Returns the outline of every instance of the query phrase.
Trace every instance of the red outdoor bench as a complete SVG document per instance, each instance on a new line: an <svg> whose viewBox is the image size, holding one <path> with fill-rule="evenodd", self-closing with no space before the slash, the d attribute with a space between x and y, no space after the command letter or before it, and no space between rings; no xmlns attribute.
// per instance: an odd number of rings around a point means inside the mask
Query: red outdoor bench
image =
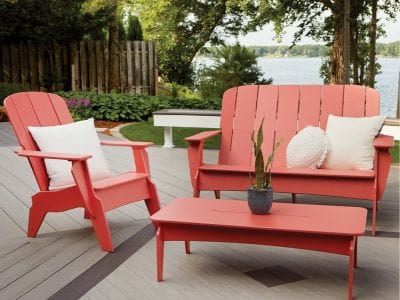
<svg viewBox="0 0 400 300"><path fill-rule="evenodd" d="M391 157L389 150L393 145L393 136L378 135L374 143L376 152L373 170L367 171L354 170L302 169L286 169L286 149L289 142L296 133L307 126L318 126L325 130L329 114L351 117L362 117L379 115L380 103L378 91L368 87L353 85L250 85L231 88L224 92L221 115L221 130L208 131L186 138L189 143L188 151L191 179L194 197L199 197L201 190L213 190L219 199L221 190L246 190L249 186L249 174L253 169L254 156L252 152L251 137L254 130L258 128L264 118L263 131L264 135L263 152L268 157L276 141L282 139L281 147L277 150L273 166L272 186L275 192L292 193L294 203L296 194L312 194L352 198L372 201L373 214L372 219L372 234L375 235L377 205L383 194L391 163ZM204 164L202 155L205 139L221 134L221 143L218 162L214 164Z"/></svg>

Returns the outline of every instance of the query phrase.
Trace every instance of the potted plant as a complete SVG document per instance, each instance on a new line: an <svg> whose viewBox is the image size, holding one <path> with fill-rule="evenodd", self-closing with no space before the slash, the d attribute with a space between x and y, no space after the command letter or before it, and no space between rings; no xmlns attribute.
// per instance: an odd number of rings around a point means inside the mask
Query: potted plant
<svg viewBox="0 0 400 300"><path fill-rule="evenodd" d="M250 179L251 185L248 189L248 204L250 209L252 213L257 214L264 214L268 213L272 206L273 196L273 191L271 187L271 168L274 157L275 151L280 146L281 140L277 142L267 160L266 165L264 161L264 157L262 152L263 134L263 120L258 130L256 140L253 133L251 138L254 150L255 159L254 168L255 166L254 172L256 181L254 185L251 174L250 175Z"/></svg>

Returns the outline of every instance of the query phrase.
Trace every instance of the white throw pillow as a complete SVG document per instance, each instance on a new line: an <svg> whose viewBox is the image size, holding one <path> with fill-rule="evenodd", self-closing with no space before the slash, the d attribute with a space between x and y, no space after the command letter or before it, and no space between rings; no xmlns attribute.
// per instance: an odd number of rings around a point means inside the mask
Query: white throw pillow
<svg viewBox="0 0 400 300"><path fill-rule="evenodd" d="M340 117L332 115L329 115L326 129L326 133L329 141L330 150L322 168L332 169L353 170L369 170L373 169L375 150L373 144L374 139L379 133L385 120L385 116L363 117L358 118L346 117Z"/></svg>
<svg viewBox="0 0 400 300"><path fill-rule="evenodd" d="M88 160L88 165L90 176L92 181L100 180L111 176L111 173L101 148L100 141L96 132L93 118L87 120L63 125L43 127L33 127L29 126L28 129L40 150L44 152L51 152L73 154L89 154L93 157ZM72 163L64 160L45 159L45 163L48 175L50 179L49 190L57 189L75 185L73 177L71 173Z"/></svg>
<svg viewBox="0 0 400 300"><path fill-rule="evenodd" d="M321 128L308 126L300 131L292 138L287 147L286 155L287 167L290 168L308 168L315 169L320 167L325 159L328 151L328 140L324 132Z"/></svg>

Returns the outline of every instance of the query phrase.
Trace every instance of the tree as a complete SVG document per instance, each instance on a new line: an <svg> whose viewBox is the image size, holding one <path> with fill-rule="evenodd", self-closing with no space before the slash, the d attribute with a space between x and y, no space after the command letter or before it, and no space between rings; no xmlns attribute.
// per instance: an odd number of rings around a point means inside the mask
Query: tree
<svg viewBox="0 0 400 300"><path fill-rule="evenodd" d="M215 0L156 0L152 1L144 0L131 1L133 9L140 17L145 38L157 41L157 46L160 72L163 77L169 81L181 84L190 82L193 71L192 66L192 62L194 57L205 44L209 43L214 45L222 43L222 37L228 34L236 34L243 28L244 28L250 17L255 11L255 7L254 3L259 1Z"/></svg>
<svg viewBox="0 0 400 300"><path fill-rule="evenodd" d="M130 14L128 20L128 32L127 34L128 40L143 40L143 33L141 24L138 17L134 15Z"/></svg>
<svg viewBox="0 0 400 300"><path fill-rule="evenodd" d="M272 79L264 79L261 71L257 65L257 55L254 50L251 50L237 43L232 46L223 46L211 49L211 55L215 61L214 65L210 67L203 67L198 73L198 79L197 86L203 98L209 99L216 98L221 98L224 91L231 87L247 84L257 84L264 83L268 84L272 82Z"/></svg>

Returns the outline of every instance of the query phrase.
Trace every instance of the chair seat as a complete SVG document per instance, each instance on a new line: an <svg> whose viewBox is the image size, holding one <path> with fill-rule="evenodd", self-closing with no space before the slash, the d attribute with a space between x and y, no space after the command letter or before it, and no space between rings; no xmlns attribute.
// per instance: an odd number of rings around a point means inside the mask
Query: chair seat
<svg viewBox="0 0 400 300"><path fill-rule="evenodd" d="M143 179L148 177L148 174L142 173L131 172L127 172L127 173L120 174L115 176L104 179L94 182L93 181L93 186L94 190L98 190L105 189L112 187L129 182L138 180Z"/></svg>
<svg viewBox="0 0 400 300"><path fill-rule="evenodd" d="M272 169L272 174L280 175L307 176L315 176L351 178L368 179L373 179L375 175L374 171L370 170L343 170L321 169L294 168L293 168L277 167ZM205 164L198 168L203 171L224 172L235 172L244 173L253 172L254 168L253 166L239 165L225 165L209 164Z"/></svg>

